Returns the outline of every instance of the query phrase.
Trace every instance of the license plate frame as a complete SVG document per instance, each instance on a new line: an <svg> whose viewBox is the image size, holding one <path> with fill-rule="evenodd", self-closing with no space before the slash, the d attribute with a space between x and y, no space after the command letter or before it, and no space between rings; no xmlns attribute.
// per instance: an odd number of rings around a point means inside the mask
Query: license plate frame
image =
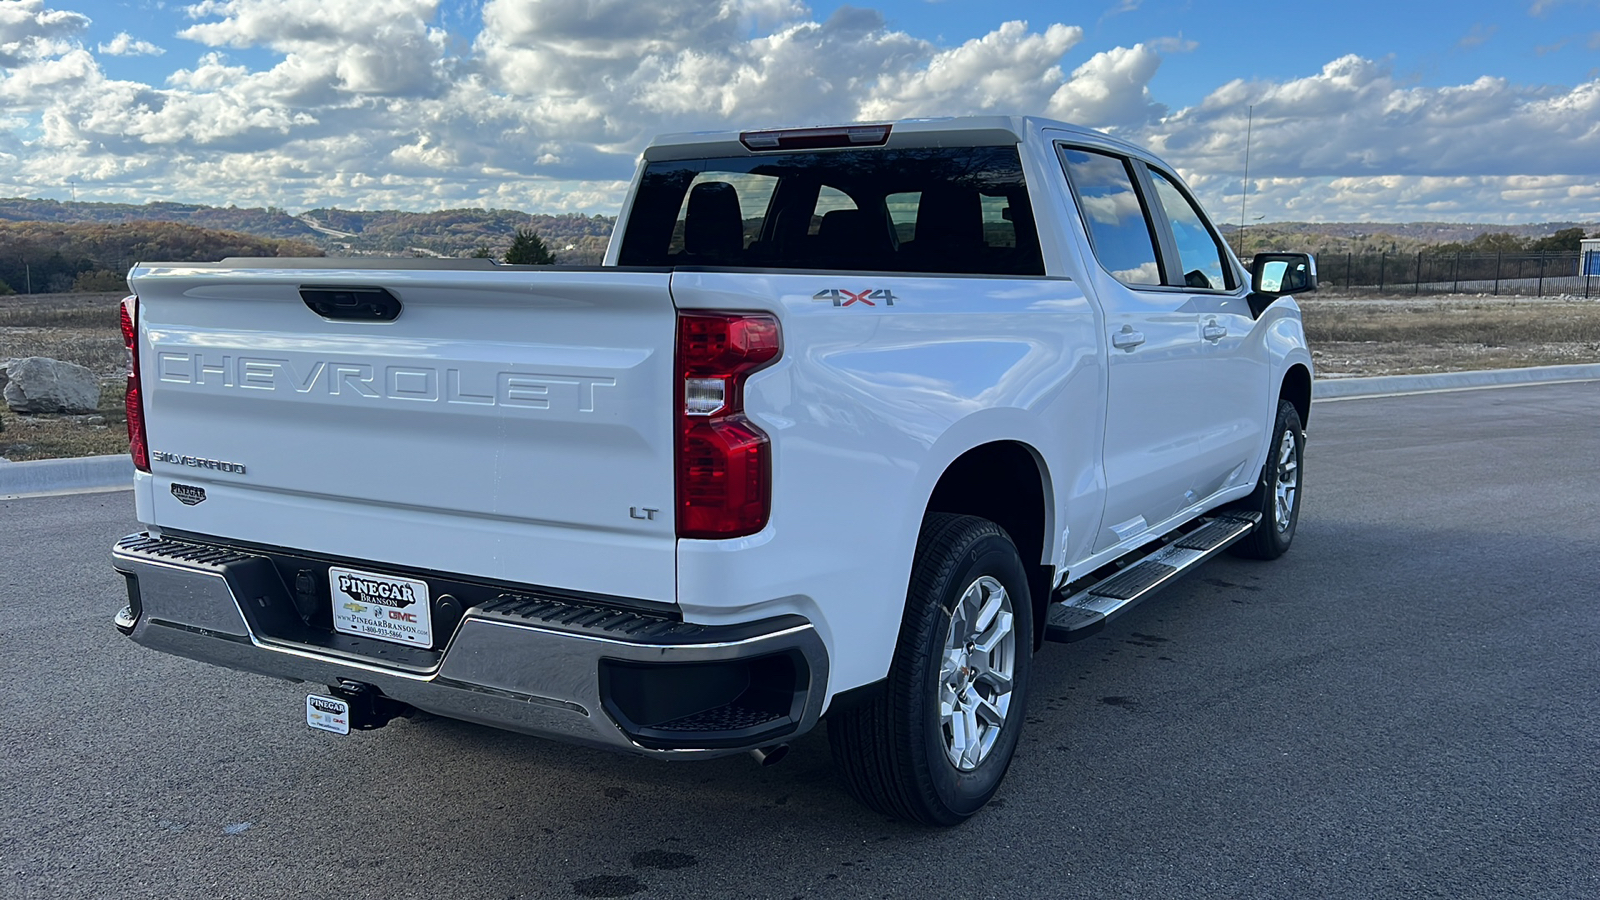
<svg viewBox="0 0 1600 900"><path fill-rule="evenodd" d="M366 570L330 565L328 573L333 625L337 632L427 649L433 645L430 592L426 583L421 580Z"/></svg>

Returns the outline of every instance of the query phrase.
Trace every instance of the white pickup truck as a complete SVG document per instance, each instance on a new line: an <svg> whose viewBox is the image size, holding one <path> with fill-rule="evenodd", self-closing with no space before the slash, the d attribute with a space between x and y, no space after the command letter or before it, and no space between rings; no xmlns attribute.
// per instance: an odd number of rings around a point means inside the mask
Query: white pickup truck
<svg viewBox="0 0 1600 900"><path fill-rule="evenodd" d="M1247 274L1170 166L1104 134L1038 118L990 117L660 137L645 152L603 267L584 269L497 266L486 260L230 259L217 264L143 263L132 270L122 325L132 359L127 404L140 532L113 549L130 598L116 625L147 648L320 686L305 702L308 725L345 734L420 710L564 741L682 760L749 751L769 761L822 720L849 790L878 811L929 824L954 825L986 804L1012 760L1028 702L1031 658L1045 641L1077 639L1225 547L1259 559L1282 555L1295 533L1313 367L1292 293L1315 288L1313 260L1301 254L1258 255Z"/></svg>

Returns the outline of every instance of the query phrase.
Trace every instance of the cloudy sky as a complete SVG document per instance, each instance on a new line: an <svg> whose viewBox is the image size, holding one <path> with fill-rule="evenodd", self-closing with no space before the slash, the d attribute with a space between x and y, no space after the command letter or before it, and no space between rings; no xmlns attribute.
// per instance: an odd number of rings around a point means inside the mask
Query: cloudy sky
<svg viewBox="0 0 1600 900"><path fill-rule="evenodd" d="M1237 220L1243 177L1247 109L1254 108L1249 219L1330 221L1440 220L1507 223L1600 219L1600 0L1457 0L1453 2L1108 0L1090 3L977 0L863 0L865 5L777 0L0 0L0 196L137 202L164 200L248 206L434 209L462 206L615 213L640 150L653 134L671 131L992 112L1041 114L1107 130L1151 147L1178 168L1220 220Z"/></svg>

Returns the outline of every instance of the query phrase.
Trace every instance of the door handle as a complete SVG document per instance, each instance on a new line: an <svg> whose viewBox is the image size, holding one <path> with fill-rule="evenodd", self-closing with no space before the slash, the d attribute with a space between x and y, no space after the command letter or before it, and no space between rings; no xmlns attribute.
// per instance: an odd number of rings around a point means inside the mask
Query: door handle
<svg viewBox="0 0 1600 900"><path fill-rule="evenodd" d="M1202 327L1202 336L1205 340L1213 342L1219 341L1228 334L1226 326L1220 324L1215 320L1210 320Z"/></svg>
<svg viewBox="0 0 1600 900"><path fill-rule="evenodd" d="M1123 325L1121 331L1112 335L1112 343L1113 347L1131 352L1135 348L1145 342L1145 336L1140 332L1133 330L1132 325Z"/></svg>

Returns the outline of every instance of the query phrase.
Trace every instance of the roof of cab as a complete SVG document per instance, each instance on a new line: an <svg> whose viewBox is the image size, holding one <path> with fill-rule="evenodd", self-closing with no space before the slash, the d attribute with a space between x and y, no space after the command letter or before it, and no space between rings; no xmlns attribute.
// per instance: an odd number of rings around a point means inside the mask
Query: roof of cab
<svg viewBox="0 0 1600 900"><path fill-rule="evenodd" d="M826 125L821 127L839 127L888 124L893 127L884 147L893 148L939 146L985 146L1021 142L1030 131L1047 129L1091 137L1098 142L1110 140L1122 144L1104 133L1067 123L1036 117L1014 116L971 116L963 117L919 118ZM643 153L648 161L716 157L734 157L766 155L772 151L752 151L740 141L741 134L757 131L783 131L795 127L820 127L814 126L784 126L780 127L745 129L741 131L711 131L666 134L656 137Z"/></svg>

